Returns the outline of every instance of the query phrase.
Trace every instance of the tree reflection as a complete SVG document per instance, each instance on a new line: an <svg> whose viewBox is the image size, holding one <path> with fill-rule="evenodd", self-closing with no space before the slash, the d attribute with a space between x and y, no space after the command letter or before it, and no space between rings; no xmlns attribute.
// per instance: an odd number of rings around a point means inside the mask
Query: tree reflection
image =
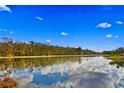
<svg viewBox="0 0 124 93"><path fill-rule="evenodd" d="M77 62L81 63L81 57L60 57L58 58L38 58L34 59L36 58L32 59L0 59L0 70L2 71L7 70L11 71L9 70L16 70L19 69L17 70L28 68L30 68L31 72L34 68L43 68L50 65L61 64L69 62Z"/></svg>

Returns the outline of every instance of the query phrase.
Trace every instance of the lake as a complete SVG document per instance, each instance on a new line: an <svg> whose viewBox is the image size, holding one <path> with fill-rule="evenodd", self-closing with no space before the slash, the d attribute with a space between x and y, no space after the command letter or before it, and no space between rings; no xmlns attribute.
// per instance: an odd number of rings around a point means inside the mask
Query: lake
<svg viewBox="0 0 124 93"><path fill-rule="evenodd" d="M44 88L42 87L49 88L74 88L115 88L113 87L117 88L124 87L124 67L123 62L119 62L119 64L117 64L120 59L116 60L112 60L102 57L57 57L55 58L40 58L34 59L36 58L30 59L0 59L0 78L2 78L6 76L9 76L13 78L17 81L17 87L22 88Z"/></svg>

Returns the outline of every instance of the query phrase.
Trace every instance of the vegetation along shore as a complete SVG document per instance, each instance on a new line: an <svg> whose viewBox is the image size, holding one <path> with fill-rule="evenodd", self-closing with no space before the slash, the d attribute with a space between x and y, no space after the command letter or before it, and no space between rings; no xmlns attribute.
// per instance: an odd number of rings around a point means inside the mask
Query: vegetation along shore
<svg viewBox="0 0 124 93"><path fill-rule="evenodd" d="M111 58L123 58L124 56L124 48L122 47L119 48L114 50L108 51L97 52L87 49L83 49L80 47L75 48L73 47L64 47L55 45L45 44L44 43L31 41L27 42L17 42L12 40L12 39L4 37L4 39L3 37L0 43L0 58L40 58L53 57L57 57L74 56L82 56L87 57L87 56L91 57L96 56L103 56Z"/></svg>

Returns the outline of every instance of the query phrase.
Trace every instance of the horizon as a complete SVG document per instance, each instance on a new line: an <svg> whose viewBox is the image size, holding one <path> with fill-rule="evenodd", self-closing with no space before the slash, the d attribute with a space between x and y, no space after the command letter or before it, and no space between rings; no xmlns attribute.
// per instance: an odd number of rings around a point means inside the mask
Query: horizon
<svg viewBox="0 0 124 93"><path fill-rule="evenodd" d="M19 5L9 5L7 6L0 6L0 38L5 37L11 38L16 41L23 41L25 42L32 41L44 43L48 43L51 45L55 45L67 47L67 46L72 47L80 47L83 49L88 49L99 52L102 51L107 50L111 50L115 49L119 47L123 47L124 34L123 29L124 31L124 10L123 12L124 6L109 6L101 5L103 6L97 5L92 6L88 5L78 5L80 6L74 5L70 5L72 6L66 5L56 5L58 6L50 5Z"/></svg>

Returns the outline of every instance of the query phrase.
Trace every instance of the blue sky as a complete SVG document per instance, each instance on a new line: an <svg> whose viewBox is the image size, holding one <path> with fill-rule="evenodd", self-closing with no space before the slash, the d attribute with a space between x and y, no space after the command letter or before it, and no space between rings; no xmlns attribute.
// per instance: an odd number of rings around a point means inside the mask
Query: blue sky
<svg viewBox="0 0 124 93"><path fill-rule="evenodd" d="M124 6L43 6L39 5L35 6L36 5L30 6L23 6L19 5L15 6L11 5L12 6L1 6L0 4L0 38L4 37L8 37L14 39L12 40L21 41L35 41L45 43L49 43L53 45L67 46L74 47L81 47L84 49L88 48L96 51L111 50L122 46L123 48L124 44Z"/></svg>

